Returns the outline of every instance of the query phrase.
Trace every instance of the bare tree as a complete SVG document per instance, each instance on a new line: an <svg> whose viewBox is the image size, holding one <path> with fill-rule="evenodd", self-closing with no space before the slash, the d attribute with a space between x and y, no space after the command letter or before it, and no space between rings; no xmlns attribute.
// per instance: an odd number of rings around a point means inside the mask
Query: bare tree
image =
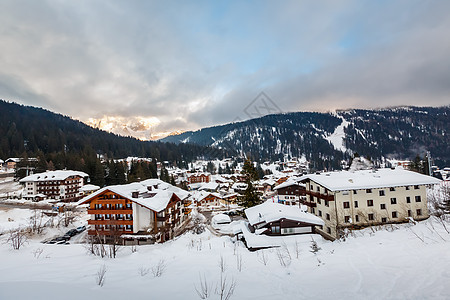
<svg viewBox="0 0 450 300"><path fill-rule="evenodd" d="M237 254L236 257L236 262L238 271L241 272L242 270L243 263L242 256L241 254Z"/></svg>
<svg viewBox="0 0 450 300"><path fill-rule="evenodd" d="M258 258L258 260L266 266L268 262L268 256L266 252L266 250L261 250L257 252Z"/></svg>
<svg viewBox="0 0 450 300"><path fill-rule="evenodd" d="M150 271L150 269L145 267L141 266L138 270L139 275L142 276L142 277L147 275Z"/></svg>
<svg viewBox="0 0 450 300"><path fill-rule="evenodd" d="M19 228L18 229L12 230L9 231L9 234L7 239L6 242L7 243L15 250L19 250L28 240L28 238L25 232Z"/></svg>
<svg viewBox="0 0 450 300"><path fill-rule="evenodd" d="M97 285L101 286L102 287L104 285L105 281L105 277L107 269L105 265L102 265L97 272L96 277L96 281Z"/></svg>
<svg viewBox="0 0 450 300"><path fill-rule="evenodd" d="M236 286L236 281L232 278L230 282L226 276L222 271L220 274L220 280L218 285L216 288L216 294L218 294L220 298L220 300L229 300L233 294Z"/></svg>
<svg viewBox="0 0 450 300"><path fill-rule="evenodd" d="M320 249L321 251L321 249L318 245L316 241L311 237L312 241L311 242L311 248L310 252L314 253L312 254L317 254Z"/></svg>
<svg viewBox="0 0 450 300"><path fill-rule="evenodd" d="M151 268L152 273L154 277L160 277L164 273L167 266L165 261L164 259L160 259L156 265Z"/></svg>
<svg viewBox="0 0 450 300"><path fill-rule="evenodd" d="M226 269L227 265L226 267L226 263L222 255L221 254L219 261L219 267L221 271L221 273L224 273Z"/></svg>
<svg viewBox="0 0 450 300"><path fill-rule="evenodd" d="M29 228L33 234L39 234L43 233L45 225L43 218L43 216L42 211L35 208L33 210L33 215L30 217L29 222Z"/></svg>
<svg viewBox="0 0 450 300"><path fill-rule="evenodd" d="M299 259L300 251L300 247L298 242L296 239L294 246L294 250L296 254L296 258Z"/></svg>
<svg viewBox="0 0 450 300"><path fill-rule="evenodd" d="M206 276L204 274L203 277L200 275L199 276L200 287L195 286L195 289L200 299L208 299L211 294L212 284L206 280Z"/></svg>
<svg viewBox="0 0 450 300"><path fill-rule="evenodd" d="M44 250L42 248L38 248L32 251L33 254L36 259L39 259Z"/></svg>

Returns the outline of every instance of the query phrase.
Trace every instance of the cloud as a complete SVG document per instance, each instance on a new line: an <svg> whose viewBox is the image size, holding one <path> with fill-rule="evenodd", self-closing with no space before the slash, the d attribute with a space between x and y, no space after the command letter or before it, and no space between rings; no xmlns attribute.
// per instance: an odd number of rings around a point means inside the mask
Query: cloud
<svg viewBox="0 0 450 300"><path fill-rule="evenodd" d="M0 60L0 98L43 107L86 121L90 119L102 120L106 116L115 117L114 126L142 127L139 118L160 120L145 135L181 130L187 130L247 118L244 109L263 90L283 111L306 110L327 110L336 108L369 107L410 104L417 105L449 105L450 82L450 38L448 34L450 3L415 1L327 1L285 1L281 4L269 1L202 2L166 1L162 2L86 1L21 1L0 2L0 39L3 45Z"/></svg>

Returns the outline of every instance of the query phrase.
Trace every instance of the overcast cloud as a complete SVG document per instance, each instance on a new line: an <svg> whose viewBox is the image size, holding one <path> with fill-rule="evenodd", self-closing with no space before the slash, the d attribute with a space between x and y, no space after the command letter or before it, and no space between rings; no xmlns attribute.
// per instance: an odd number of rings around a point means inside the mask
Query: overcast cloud
<svg viewBox="0 0 450 300"><path fill-rule="evenodd" d="M450 1L444 1L196 1L114 1L110 0L62 1L0 1L0 98L25 104L43 107L85 121L113 116L117 122L131 122L135 128L150 124L152 133L189 130L246 118L242 111L262 90L284 111L314 110L319 111L341 108L368 108L398 105L450 105Z"/></svg>

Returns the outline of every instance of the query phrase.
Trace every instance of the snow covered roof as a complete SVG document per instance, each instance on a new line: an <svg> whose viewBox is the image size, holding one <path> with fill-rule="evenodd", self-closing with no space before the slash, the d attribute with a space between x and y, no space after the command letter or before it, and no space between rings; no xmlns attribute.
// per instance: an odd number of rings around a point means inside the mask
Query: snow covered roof
<svg viewBox="0 0 450 300"><path fill-rule="evenodd" d="M137 182L123 185L117 185L105 187L83 198L77 202L78 205L83 204L105 191L108 190L117 194L153 211L159 212L166 208L173 195L175 195L182 200L189 197L189 193L177 187L171 185L158 179L150 179L141 182ZM134 198L132 194L136 192L138 193L138 197Z"/></svg>
<svg viewBox="0 0 450 300"><path fill-rule="evenodd" d="M276 190L290 186L295 185L297 185L305 187L305 185L296 181L292 180L294 179L290 179L280 184L273 189Z"/></svg>
<svg viewBox="0 0 450 300"><path fill-rule="evenodd" d="M66 170L57 170L55 171L49 171L41 173L30 175L20 180L20 182L32 182L39 181L58 180L64 180L69 177L72 176L88 177L89 175L83 172L78 171Z"/></svg>
<svg viewBox="0 0 450 300"><path fill-rule="evenodd" d="M216 190L219 186L219 184L215 182L208 182L210 183L206 183L202 184L200 188L198 189L201 190Z"/></svg>
<svg viewBox="0 0 450 300"><path fill-rule="evenodd" d="M214 193L203 191L197 191L192 194L193 201L201 201L210 195L212 195L220 199L222 199L222 196L218 193Z"/></svg>
<svg viewBox="0 0 450 300"><path fill-rule="evenodd" d="M306 212L302 211L299 207L295 206L290 206L282 204L269 202L267 201L262 204L252 207L248 208L244 211L251 225L262 223L267 223L279 220L279 219L283 218L311 224L320 225L324 225L324 221L318 217Z"/></svg>
<svg viewBox="0 0 450 300"><path fill-rule="evenodd" d="M80 189L81 191L86 192L91 191L95 191L100 189L100 187L95 185L89 184L85 185L83 185Z"/></svg>
<svg viewBox="0 0 450 300"><path fill-rule="evenodd" d="M4 163L4 162L1 158L0 160L0 164Z"/></svg>
<svg viewBox="0 0 450 300"><path fill-rule="evenodd" d="M218 214L212 217L212 223L221 224L227 223L231 223L231 220L229 216L224 214Z"/></svg>
<svg viewBox="0 0 450 300"><path fill-rule="evenodd" d="M378 188L413 185L420 185L439 184L441 181L436 178L400 168L393 169L387 168L375 170L361 170L352 172L348 171L330 172L318 174L308 174L298 179L300 180L309 179L323 186L331 191L337 191L357 189Z"/></svg>

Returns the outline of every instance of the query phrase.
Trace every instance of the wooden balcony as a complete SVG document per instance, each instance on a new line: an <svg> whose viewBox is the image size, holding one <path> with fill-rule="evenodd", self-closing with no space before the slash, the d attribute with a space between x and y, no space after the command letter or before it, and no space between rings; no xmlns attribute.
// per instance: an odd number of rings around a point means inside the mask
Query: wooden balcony
<svg viewBox="0 0 450 300"><path fill-rule="evenodd" d="M191 205L192 203L192 201L188 201L184 203L184 207L187 207Z"/></svg>
<svg viewBox="0 0 450 300"><path fill-rule="evenodd" d="M327 201L334 201L334 195L324 194L323 194L316 192L310 191L306 191L306 194L322 199L326 200Z"/></svg>
<svg viewBox="0 0 450 300"><path fill-rule="evenodd" d="M88 224L91 225L133 225L133 220L114 220L106 219L104 220L88 220Z"/></svg>
<svg viewBox="0 0 450 300"><path fill-rule="evenodd" d="M160 222L164 222L168 220L169 216L167 215L163 217L156 216L156 220Z"/></svg>
<svg viewBox="0 0 450 300"><path fill-rule="evenodd" d="M88 209L88 214L132 214L132 209Z"/></svg>
<svg viewBox="0 0 450 300"><path fill-rule="evenodd" d="M104 236L113 235L132 234L133 234L133 231L131 230L116 230L112 231L106 230L98 230L92 229L94 230L88 230L88 235L94 236L101 235L99 236L106 235Z"/></svg>
<svg viewBox="0 0 450 300"><path fill-rule="evenodd" d="M187 207L184 211L184 214L187 215L191 213L192 209L188 208Z"/></svg>

